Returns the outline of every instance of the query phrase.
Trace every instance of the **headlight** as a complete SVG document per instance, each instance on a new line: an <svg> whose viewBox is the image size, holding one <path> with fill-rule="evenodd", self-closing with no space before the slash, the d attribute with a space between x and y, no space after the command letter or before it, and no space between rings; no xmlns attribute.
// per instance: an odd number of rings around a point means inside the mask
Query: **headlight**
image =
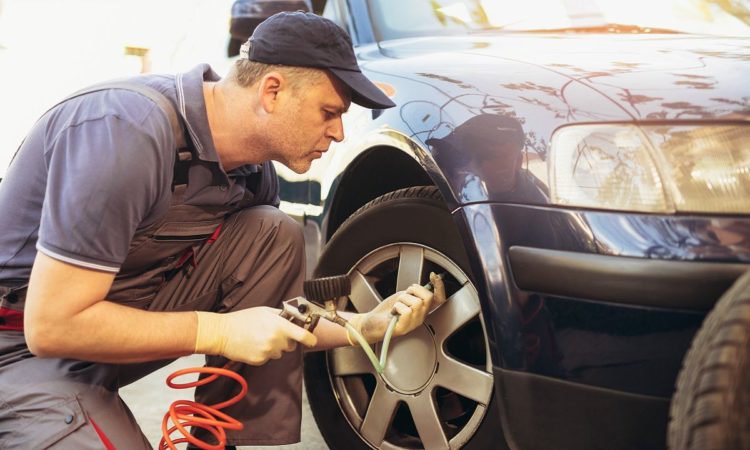
<svg viewBox="0 0 750 450"><path fill-rule="evenodd" d="M578 207L660 213L688 212L709 213L750 213L750 126L736 125L649 125L602 124L563 127L552 137L550 161L550 192L553 203Z"/></svg>

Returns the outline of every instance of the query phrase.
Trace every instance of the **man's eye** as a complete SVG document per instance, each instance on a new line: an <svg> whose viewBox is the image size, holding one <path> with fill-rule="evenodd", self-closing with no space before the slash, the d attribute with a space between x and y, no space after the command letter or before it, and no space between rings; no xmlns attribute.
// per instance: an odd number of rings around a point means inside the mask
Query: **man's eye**
<svg viewBox="0 0 750 450"><path fill-rule="evenodd" d="M330 120L334 118L335 118L336 114L334 112L326 110L324 110L324 115L326 120Z"/></svg>

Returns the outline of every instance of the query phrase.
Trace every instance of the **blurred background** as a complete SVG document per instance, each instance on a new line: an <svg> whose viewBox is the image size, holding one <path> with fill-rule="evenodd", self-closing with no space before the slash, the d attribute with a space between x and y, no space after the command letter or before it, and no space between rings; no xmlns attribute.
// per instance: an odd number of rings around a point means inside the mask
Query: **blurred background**
<svg viewBox="0 0 750 450"><path fill-rule="evenodd" d="M219 74L223 75L231 62L226 56L230 14L232 0L63 0L0 0L0 138L0 177L2 177L17 147L36 119L59 100L80 88L106 79L137 74L143 69L155 72L169 72L185 71L202 62L210 63Z"/></svg>

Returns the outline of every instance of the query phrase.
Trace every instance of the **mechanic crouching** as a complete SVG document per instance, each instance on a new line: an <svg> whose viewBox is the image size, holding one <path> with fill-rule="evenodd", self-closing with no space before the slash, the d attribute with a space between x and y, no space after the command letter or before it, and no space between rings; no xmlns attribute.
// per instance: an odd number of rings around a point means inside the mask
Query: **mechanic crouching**
<svg viewBox="0 0 750 450"><path fill-rule="evenodd" d="M139 449L151 448L117 390L182 356L205 353L208 366L221 367L229 360L239 362L237 370L248 383L249 392L244 400L224 411L246 425L242 431L228 431L227 445L281 445L300 441L302 347L318 350L351 344L345 328L324 320L311 333L279 316L280 302L302 295L304 244L300 226L278 209L278 182L271 161L277 161L301 174L334 142L344 139L341 116L353 102L369 108L387 108L395 105L359 71L348 34L330 21L308 13L281 13L260 24L227 77L221 80L206 64L177 76L147 75L92 87L67 98L44 114L26 137L0 187L0 448ZM371 343L382 339L394 308L401 314L394 335L404 335L421 324L427 312L446 299L439 280L434 294L417 284L384 300L376 309L359 315L342 313ZM195 390L196 401L211 405L226 400L235 387L233 380L222 379Z"/></svg>

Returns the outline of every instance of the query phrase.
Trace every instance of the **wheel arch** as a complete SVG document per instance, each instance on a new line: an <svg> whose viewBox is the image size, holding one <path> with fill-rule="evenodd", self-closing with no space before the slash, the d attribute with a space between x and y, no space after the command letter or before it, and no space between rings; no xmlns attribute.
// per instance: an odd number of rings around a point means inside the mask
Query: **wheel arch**
<svg viewBox="0 0 750 450"><path fill-rule="evenodd" d="M440 167L436 165L429 153L410 139L396 132L378 134L377 142L359 153L346 167L332 186L332 196L327 205L321 228L321 250L350 216L367 203L383 195L401 189L419 186L434 186L440 191L467 252L468 262L472 271L470 275L480 292L481 299L492 299L491 289L485 276L486 271L482 260L477 253L474 240L467 237L470 232L462 214L456 214L456 210L460 207ZM496 341L497 335L492 319L494 313L484 315L485 324ZM483 308L487 314L492 309L486 304L487 300L483 300Z"/></svg>
<svg viewBox="0 0 750 450"><path fill-rule="evenodd" d="M342 173L337 185L325 221L325 240L328 241L347 218L361 207L370 201L389 192L404 188L425 185L438 185L442 183L436 183L422 164L412 155L398 148L388 145L378 145L361 152L354 161L349 164L346 171Z"/></svg>
<svg viewBox="0 0 750 450"><path fill-rule="evenodd" d="M420 186L435 186L440 192L448 209L452 212L459 206L442 173L424 150L412 143L404 148L401 140L393 145L389 143L380 143L360 152L339 177L332 190L333 194L323 220L321 250L348 218L367 203L385 194L405 188ZM475 243L471 239L467 239L467 225L462 217L452 214L455 225L467 251L470 266L473 272L471 276L483 298L491 298L487 288L483 264L473 247ZM487 315L484 320L488 322L491 315ZM489 331L494 334L494 327ZM487 311L486 305L482 306Z"/></svg>

